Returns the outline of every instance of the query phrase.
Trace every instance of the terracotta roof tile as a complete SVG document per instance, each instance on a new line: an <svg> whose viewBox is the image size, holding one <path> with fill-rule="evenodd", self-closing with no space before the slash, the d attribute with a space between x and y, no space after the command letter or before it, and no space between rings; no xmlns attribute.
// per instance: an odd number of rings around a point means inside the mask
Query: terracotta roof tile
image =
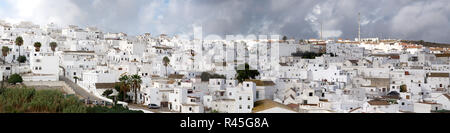
<svg viewBox="0 0 450 133"><path fill-rule="evenodd" d="M373 101L369 101L367 102L371 105L390 105L388 101L380 100L371 100Z"/></svg>

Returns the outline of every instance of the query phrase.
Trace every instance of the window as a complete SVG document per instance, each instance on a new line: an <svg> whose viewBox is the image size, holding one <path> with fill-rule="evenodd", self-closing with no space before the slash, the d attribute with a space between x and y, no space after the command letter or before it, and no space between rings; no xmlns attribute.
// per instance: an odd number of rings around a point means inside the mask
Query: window
<svg viewBox="0 0 450 133"><path fill-rule="evenodd" d="M239 96L239 100L242 100L242 96Z"/></svg>
<svg viewBox="0 0 450 133"><path fill-rule="evenodd" d="M259 99L259 91L256 91L256 99Z"/></svg>
<svg viewBox="0 0 450 133"><path fill-rule="evenodd" d="M313 96L313 93L311 92L310 91L309 96Z"/></svg>
<svg viewBox="0 0 450 133"><path fill-rule="evenodd" d="M192 107L189 107L189 111L192 111Z"/></svg>
<svg viewBox="0 0 450 133"><path fill-rule="evenodd" d="M247 84L247 87L249 87L249 84Z"/></svg>
<svg viewBox="0 0 450 133"><path fill-rule="evenodd" d="M242 109L242 105L239 105L239 109Z"/></svg>
<svg viewBox="0 0 450 133"><path fill-rule="evenodd" d="M74 72L73 75L76 75L76 72Z"/></svg>
<svg viewBox="0 0 450 133"><path fill-rule="evenodd" d="M248 96L248 100L251 100L250 96Z"/></svg>
<svg viewBox="0 0 450 133"><path fill-rule="evenodd" d="M250 105L248 105L248 109L251 109Z"/></svg>

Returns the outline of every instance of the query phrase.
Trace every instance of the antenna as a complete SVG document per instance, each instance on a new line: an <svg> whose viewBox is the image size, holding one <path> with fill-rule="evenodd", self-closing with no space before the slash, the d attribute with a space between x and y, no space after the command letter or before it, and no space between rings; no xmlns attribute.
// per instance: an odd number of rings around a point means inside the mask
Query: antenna
<svg viewBox="0 0 450 133"><path fill-rule="evenodd" d="M323 35L323 22L319 23L321 24L321 29L320 36L320 40L324 40L322 39Z"/></svg>
<svg viewBox="0 0 450 133"><path fill-rule="evenodd" d="M358 41L361 42L361 29L360 16L360 11L358 14Z"/></svg>

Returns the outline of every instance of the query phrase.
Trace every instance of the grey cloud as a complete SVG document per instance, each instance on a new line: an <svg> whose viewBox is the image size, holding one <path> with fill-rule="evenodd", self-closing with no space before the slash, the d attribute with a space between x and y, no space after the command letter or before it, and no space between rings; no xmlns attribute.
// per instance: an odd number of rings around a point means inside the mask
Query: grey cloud
<svg viewBox="0 0 450 133"><path fill-rule="evenodd" d="M84 16L73 19L70 23L78 24L82 26L96 26L106 31L117 32L121 31L133 34L140 34L146 32L154 34L183 34L192 32L194 26L203 26L203 35L214 34L220 35L231 34L278 34L298 38L317 38L320 26L317 22L323 22L324 30L333 38L345 38L352 39L357 36L357 16L360 11L364 22L362 29L362 37L371 37L378 36L384 38L396 38L446 42L450 42L449 36L450 32L450 1L446 0L419 1L415 0L243 0L136 0L73 0L69 2L77 6ZM317 18L316 22L309 21L306 17L313 17ZM320 6L320 14L313 10ZM59 16L63 19L68 17Z"/></svg>

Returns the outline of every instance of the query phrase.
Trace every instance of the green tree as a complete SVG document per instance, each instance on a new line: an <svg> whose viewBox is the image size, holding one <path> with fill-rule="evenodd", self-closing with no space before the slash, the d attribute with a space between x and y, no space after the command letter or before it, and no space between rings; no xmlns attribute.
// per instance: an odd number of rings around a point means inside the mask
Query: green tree
<svg viewBox="0 0 450 133"><path fill-rule="evenodd" d="M109 89L107 90L105 90L102 94L103 96L108 97L113 93L113 90Z"/></svg>
<svg viewBox="0 0 450 133"><path fill-rule="evenodd" d="M50 45L51 49L53 52L53 54L56 50L57 44L56 42L51 42Z"/></svg>
<svg viewBox="0 0 450 133"><path fill-rule="evenodd" d="M9 77L8 82L9 83L14 84L18 83L22 83L23 81L22 77L18 74L13 74Z"/></svg>
<svg viewBox="0 0 450 133"><path fill-rule="evenodd" d="M202 81L209 81L209 79L214 78L226 79L227 78L223 75L215 74L217 73L211 74L207 72L202 72L200 77Z"/></svg>
<svg viewBox="0 0 450 133"><path fill-rule="evenodd" d="M21 54L20 52L21 52L20 49L20 48L23 44L23 39L20 35L19 37L17 37L16 36L15 43L19 48L19 56L20 58ZM20 67L20 63L19 61L19 65Z"/></svg>
<svg viewBox="0 0 450 133"><path fill-rule="evenodd" d="M2 48L3 64L5 64L5 60L7 60L5 58L8 54L10 50L8 47L4 46ZM2 77L1 88L0 87L1 90L0 91L3 92L4 86L4 80L5 82L4 77Z"/></svg>
<svg viewBox="0 0 450 133"><path fill-rule="evenodd" d="M121 90L121 83L115 83L114 88L118 93L118 95L110 98L113 99L115 105L117 101L124 101L123 96L123 92ZM116 98L118 99L115 99Z"/></svg>
<svg viewBox="0 0 450 133"><path fill-rule="evenodd" d="M126 101L126 96L128 91L129 93L131 86L130 78L131 79L128 75L124 75L119 78L120 84L120 92L124 93L123 94L123 100Z"/></svg>
<svg viewBox="0 0 450 133"><path fill-rule="evenodd" d="M5 57L9 54L10 50L10 48L6 46L3 46L2 49L3 63L4 65L5 63L5 59L6 61Z"/></svg>
<svg viewBox="0 0 450 133"><path fill-rule="evenodd" d="M27 59L26 56L19 56L17 60L19 63L23 63L26 62Z"/></svg>
<svg viewBox="0 0 450 133"><path fill-rule="evenodd" d="M166 76L168 76L168 72L167 68L170 63L170 60L166 55L163 59L163 64L166 68Z"/></svg>
<svg viewBox="0 0 450 133"><path fill-rule="evenodd" d="M42 45L40 42L35 42L34 45L36 53L37 52L39 52Z"/></svg>
<svg viewBox="0 0 450 133"><path fill-rule="evenodd" d="M297 57L302 57L304 59L316 59L314 58L319 57L323 55L323 53L307 52L298 51L296 52L291 54L292 56Z"/></svg>
<svg viewBox="0 0 450 133"><path fill-rule="evenodd" d="M243 71L242 69L240 70L239 68L242 68L242 65L239 66L238 69L236 69L237 76L236 79L241 83L247 79L254 79L255 77L260 75L259 71L257 70L251 70L250 66L248 65L250 64L245 63L245 68Z"/></svg>
<svg viewBox="0 0 450 133"><path fill-rule="evenodd" d="M134 97L135 99L134 101L136 105L137 103L137 99L138 95L137 95L140 90L142 81L141 77L137 74L133 75L131 75L131 87L132 85L131 89L134 91L135 97Z"/></svg>
<svg viewBox="0 0 450 133"><path fill-rule="evenodd" d="M287 36L283 36L282 40L284 41L282 42L286 42L287 40Z"/></svg>

